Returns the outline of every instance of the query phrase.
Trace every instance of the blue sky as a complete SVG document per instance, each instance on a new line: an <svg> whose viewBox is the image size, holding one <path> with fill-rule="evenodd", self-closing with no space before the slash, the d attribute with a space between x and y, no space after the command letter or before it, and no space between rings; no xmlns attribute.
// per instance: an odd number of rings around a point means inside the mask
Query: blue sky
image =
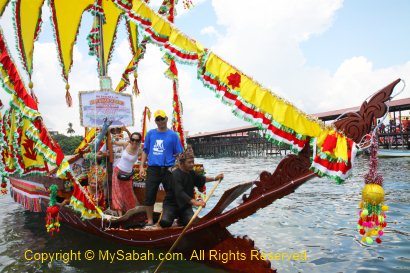
<svg viewBox="0 0 410 273"><path fill-rule="evenodd" d="M409 34L410 20L410 2L406 0L385 1L381 0L352 0L348 1L344 1L343 6L336 14L333 25L326 32L315 36L300 45L306 57L308 65L325 67L333 72L343 60L355 56L364 56L373 61L376 68L381 68L403 63L404 60L410 60L410 38Z"/></svg>
<svg viewBox="0 0 410 273"><path fill-rule="evenodd" d="M188 11L179 8L176 25L182 32L195 39L233 65L297 107L309 114L358 105L370 94L399 77L409 81L410 71L409 31L410 21L410 1L400 0L391 1L385 0L274 0L195 0L196 6ZM65 131L67 123L72 121L77 132L81 132L79 117L77 91L98 90L98 81L95 58L88 56L88 46L85 39L91 26L91 15L84 16L74 53L74 63L70 77L71 93L74 100L74 108L66 108L64 97L65 92L51 32L48 9L44 8L43 28L34 53L34 71L33 80L36 93L40 100L40 110L47 125L54 130ZM184 108L184 128L192 133L217 130L248 125L234 116L228 107L224 105L196 79L196 67L179 65L180 77L180 94ZM163 72L166 68L161 60L162 54L156 46L149 46L145 58L140 62L138 82L142 95L134 100L136 119L135 130L140 130L140 116L143 108L146 104L153 110L161 108L171 115L171 82L163 77ZM122 25L117 41L109 72L115 86L131 57ZM18 60L14 44L11 20L11 10L9 6L0 22L15 60ZM151 0L151 6L156 10L161 0ZM410 97L406 89L400 97ZM4 93L0 97L5 102Z"/></svg>

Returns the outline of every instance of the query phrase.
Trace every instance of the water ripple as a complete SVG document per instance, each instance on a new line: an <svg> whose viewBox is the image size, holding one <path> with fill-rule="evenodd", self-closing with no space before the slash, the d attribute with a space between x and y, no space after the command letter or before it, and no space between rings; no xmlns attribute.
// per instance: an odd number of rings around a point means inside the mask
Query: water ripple
<svg viewBox="0 0 410 273"><path fill-rule="evenodd" d="M322 178L314 178L300 187L292 194L277 201L253 215L229 227L233 235L247 235L254 240L256 246L265 252L307 252L308 261L294 261L285 259L281 261L272 261L272 265L280 272L348 272L364 273L385 272L410 272L410 209L408 205L410 201L410 159L379 159L380 170L385 180L386 202L390 208L387 217L388 224L382 244L369 246L361 244L359 235L356 230L357 206L360 200L360 193L363 186L363 176L368 170L368 158L358 158L353 176L342 185L338 185L328 179ZM12 201L9 196L0 200L0 272L26 272L30 273L45 272L67 272L86 273L90 272L151 273L157 264L153 262L118 262L114 264L80 261L67 263L59 262L44 264L36 262L28 262L24 260L24 250L29 249L41 252L97 249L109 249L113 251L119 249L130 250L134 248L114 244L84 233L72 230L63 226L60 234L52 238L44 231L44 219L36 214L24 212L20 206ZM215 196L221 196L225 190L239 183L257 179L262 167L271 172L279 162L279 158L224 158L222 159L198 159L197 161L204 164L209 176L213 176L220 172L225 172L225 179L215 192ZM189 262L168 262L162 272L225 272L202 264ZM200 215L206 214L219 199L213 197Z"/></svg>

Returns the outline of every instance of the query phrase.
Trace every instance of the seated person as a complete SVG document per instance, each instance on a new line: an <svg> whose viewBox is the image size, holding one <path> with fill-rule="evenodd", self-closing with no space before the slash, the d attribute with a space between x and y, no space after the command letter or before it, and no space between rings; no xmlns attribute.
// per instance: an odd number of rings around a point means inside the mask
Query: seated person
<svg viewBox="0 0 410 273"><path fill-rule="evenodd" d="M104 168L102 166L98 165L92 165L88 174L88 185L86 189L89 194L90 197L94 204L98 206L101 210L105 210L105 203L103 185L105 178L106 173Z"/></svg>
<svg viewBox="0 0 410 273"><path fill-rule="evenodd" d="M180 225L186 226L194 214L191 206L205 206L205 202L202 200L194 200L194 187L203 187L206 182L216 181L224 177L223 173L220 174L212 178L197 174L193 171L194 163L194 155L188 151L179 156L179 166L172 174L172 180L169 191L168 191L163 204L163 214L160 223L161 227L170 227L173 223L174 219L178 219Z"/></svg>

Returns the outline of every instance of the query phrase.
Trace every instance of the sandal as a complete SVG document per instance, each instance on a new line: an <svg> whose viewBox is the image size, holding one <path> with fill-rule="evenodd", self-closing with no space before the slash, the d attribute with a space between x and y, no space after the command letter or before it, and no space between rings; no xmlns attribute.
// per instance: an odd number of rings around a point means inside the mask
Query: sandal
<svg viewBox="0 0 410 273"><path fill-rule="evenodd" d="M160 228L159 227L157 224L147 224L142 228L144 229L148 229L148 230Z"/></svg>

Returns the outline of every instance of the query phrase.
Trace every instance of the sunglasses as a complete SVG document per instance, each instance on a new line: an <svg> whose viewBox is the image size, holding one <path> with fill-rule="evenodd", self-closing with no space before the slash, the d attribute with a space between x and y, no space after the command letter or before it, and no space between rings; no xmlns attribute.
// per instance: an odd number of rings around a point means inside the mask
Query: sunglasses
<svg viewBox="0 0 410 273"><path fill-rule="evenodd" d="M156 122L164 121L166 119L162 117L158 117L156 118L155 119Z"/></svg>
<svg viewBox="0 0 410 273"><path fill-rule="evenodd" d="M139 139L130 138L132 139L129 141L134 142L141 142L141 140Z"/></svg>

